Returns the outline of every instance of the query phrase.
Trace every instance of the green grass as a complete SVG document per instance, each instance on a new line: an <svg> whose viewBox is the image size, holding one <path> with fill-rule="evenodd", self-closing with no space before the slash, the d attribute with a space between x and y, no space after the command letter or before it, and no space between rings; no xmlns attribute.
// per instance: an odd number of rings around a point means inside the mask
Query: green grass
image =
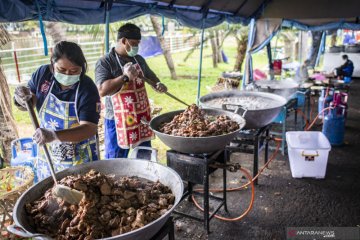
<svg viewBox="0 0 360 240"><path fill-rule="evenodd" d="M197 80L199 65L199 50L196 50L186 62L182 61L186 57L186 52L177 53L173 54L173 58L178 76L178 80L171 80L169 71L164 58L163 55L147 59L147 62L150 67L157 75L162 82L168 87L168 91L182 100L189 104L196 103L197 89L198 80ZM230 42L229 45L224 47L224 50L229 60L228 64L224 63L218 64L218 68L213 68L212 64L211 51L210 47L204 48L201 87L201 95L204 95L208 93L207 86L213 86L222 72L232 70L234 65L236 54L236 47L234 43ZM162 113L179 109L183 109L186 107L163 94L156 93L151 87L147 87L149 98L153 100L155 104L162 107ZM13 111L15 119L20 125L25 124L31 124L28 116L26 112L22 112L15 107L13 107ZM267 64L267 59L264 52L260 52L254 56L253 60L255 68L257 67L261 68ZM159 158L163 163L165 160L165 152L167 147L157 139L153 141L153 146L159 150ZM94 79L94 70L89 68L88 75ZM12 94L15 87L11 87Z"/></svg>

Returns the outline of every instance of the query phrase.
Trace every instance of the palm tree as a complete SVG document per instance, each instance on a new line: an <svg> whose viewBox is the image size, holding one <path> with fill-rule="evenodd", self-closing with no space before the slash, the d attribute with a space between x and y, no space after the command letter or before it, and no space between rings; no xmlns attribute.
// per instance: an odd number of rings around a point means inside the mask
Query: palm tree
<svg viewBox="0 0 360 240"><path fill-rule="evenodd" d="M9 87L7 83L5 75L1 66L1 57L0 60L0 155L2 155L6 162L9 162L11 155L10 142L18 137L18 135L15 121L12 114L11 101L11 97ZM0 48L6 45L10 40L10 36L3 25L0 25Z"/></svg>

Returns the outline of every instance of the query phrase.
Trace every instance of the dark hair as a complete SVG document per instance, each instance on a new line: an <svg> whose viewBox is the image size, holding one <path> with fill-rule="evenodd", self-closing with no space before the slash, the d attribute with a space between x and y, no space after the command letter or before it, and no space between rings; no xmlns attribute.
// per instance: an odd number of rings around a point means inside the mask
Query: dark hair
<svg viewBox="0 0 360 240"><path fill-rule="evenodd" d="M126 23L118 29L118 31L117 40L118 40L124 37L130 39L135 39L140 40L141 38L141 31L139 27L134 24L130 23Z"/></svg>
<svg viewBox="0 0 360 240"><path fill-rule="evenodd" d="M81 75L84 75L87 69L87 62L80 46L73 42L63 41L59 41L54 47L52 53L51 59L52 63L54 63L59 60L59 59L64 57L74 64L81 67L82 71Z"/></svg>
<svg viewBox="0 0 360 240"><path fill-rule="evenodd" d="M348 55L342 55L342 57L345 61L345 58L347 60L348 59Z"/></svg>

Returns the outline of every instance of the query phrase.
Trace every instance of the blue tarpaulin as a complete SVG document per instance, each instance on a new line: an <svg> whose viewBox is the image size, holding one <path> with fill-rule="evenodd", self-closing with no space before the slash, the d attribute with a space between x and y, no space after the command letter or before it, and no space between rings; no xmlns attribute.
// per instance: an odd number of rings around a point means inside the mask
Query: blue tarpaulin
<svg viewBox="0 0 360 240"><path fill-rule="evenodd" d="M57 21L78 24L96 24L105 23L106 16L105 9L109 9L109 22L114 22L124 20L128 20L146 14L154 14L177 20L179 22L184 25L195 28L206 28L218 25L223 22L249 24L251 19L267 18L272 19L276 18L284 19L283 26L293 26L303 30L309 30L320 31L328 29L335 29L339 28L360 30L360 26L358 17L360 16L360 0L354 0L330 1L328 0L254 0L250 1L246 0L200 0L194 1L182 0L72 0L0 0L0 22L15 22L39 19L39 13L41 14L44 21ZM36 3L38 3L39 11Z"/></svg>
<svg viewBox="0 0 360 240"><path fill-rule="evenodd" d="M142 57L146 58L159 55L163 53L160 43L157 37L155 36L143 36L140 43L139 49L139 53Z"/></svg>

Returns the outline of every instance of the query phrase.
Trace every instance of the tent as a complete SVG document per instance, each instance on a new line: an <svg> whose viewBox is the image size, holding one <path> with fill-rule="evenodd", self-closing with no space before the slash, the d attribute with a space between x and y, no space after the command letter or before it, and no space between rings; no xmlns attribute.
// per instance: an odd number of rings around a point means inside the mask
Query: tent
<svg viewBox="0 0 360 240"><path fill-rule="evenodd" d="M246 64L246 71L251 72L251 54L257 52L266 45L282 26L295 27L301 30L314 30L318 31L332 29L345 29L360 30L360 0L354 0L277 0L196 0L109 0L1 0L0 5L0 22L15 22L39 19L40 25L45 40L45 35L41 21L57 21L78 24L94 24L107 23L106 34L108 44L108 24L112 22L131 19L146 14L154 14L177 20L185 26L202 29L202 38L204 35L204 29L218 25L225 21L232 23L250 24L249 40ZM200 92L202 45L200 51L200 59L198 83L198 97ZM245 83L251 80L250 74L244 74L247 79Z"/></svg>

